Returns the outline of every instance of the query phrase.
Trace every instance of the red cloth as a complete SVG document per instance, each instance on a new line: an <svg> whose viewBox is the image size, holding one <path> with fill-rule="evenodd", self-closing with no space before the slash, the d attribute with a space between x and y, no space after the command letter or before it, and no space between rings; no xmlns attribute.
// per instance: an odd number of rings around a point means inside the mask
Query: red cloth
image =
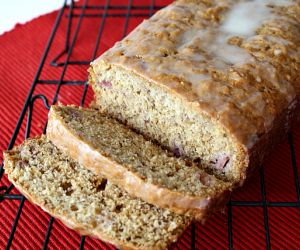
<svg viewBox="0 0 300 250"><path fill-rule="evenodd" d="M1 136L0 141L0 151L6 149L22 107L38 66L57 14L56 12L40 17L25 25L19 25L12 31L0 36L0 115ZM297 201L297 195L288 140L277 147L273 154L267 160L265 166L265 178L267 201ZM234 206L232 209L233 245L236 249L262 249L266 247L263 207L242 207ZM299 247L300 241L300 216L299 207L268 207L271 246L275 248L285 248L290 249ZM40 249L43 244L49 219L48 215L39 208L26 201L16 231L12 245L13 249ZM219 213L209 220L205 226L196 224L196 245L197 249L208 248L228 248L227 210L224 214ZM97 18L84 18L75 47L72 53L71 60L91 60L92 53L101 19ZM48 245L50 249L78 249L80 241L80 235L64 226L59 221L55 220ZM20 201L4 200L0 205L0 250L5 248L18 206ZM62 68L49 67L49 61L63 49L67 19L63 18L42 72L40 79L59 79ZM108 17L106 21L100 45L97 54L98 55L113 45L115 41L121 39L125 19L121 17ZM233 194L233 200L258 201L262 200L259 175L257 172L244 186ZM79 104L84 86L62 86L58 100L65 104ZM47 113L41 101L36 102L34 111L31 136L41 133ZM87 74L87 66L68 66L64 80L86 80ZM113 247L93 238L86 237L85 249L113 249ZM45 94L50 101L54 94L56 86L52 85L38 85L34 94ZM189 249L190 243L190 230L187 231L175 248L180 249ZM293 132L297 163L299 163L300 143L300 130L298 129ZM129 23L129 31L144 19L131 17ZM19 143L24 139L25 119L16 142ZM85 103L89 103L92 98L92 93L89 89ZM1 181L1 186L10 184L5 175ZM134 1L134 4L149 4L150 0ZM119 3L127 4L127 1L111 1L113 6ZM171 2L162 0L155 3L159 5ZM18 193L15 189L11 193ZM74 20L75 25L78 19Z"/></svg>

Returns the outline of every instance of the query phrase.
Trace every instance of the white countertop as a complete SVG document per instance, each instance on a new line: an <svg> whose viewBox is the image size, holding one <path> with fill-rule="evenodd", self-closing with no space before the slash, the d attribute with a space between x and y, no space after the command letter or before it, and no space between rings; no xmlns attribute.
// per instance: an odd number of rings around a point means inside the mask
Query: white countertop
<svg viewBox="0 0 300 250"><path fill-rule="evenodd" d="M58 9L64 4L64 0L1 0L0 9L0 35L7 31L9 31L13 29L17 23L23 24L41 15L43 15Z"/></svg>

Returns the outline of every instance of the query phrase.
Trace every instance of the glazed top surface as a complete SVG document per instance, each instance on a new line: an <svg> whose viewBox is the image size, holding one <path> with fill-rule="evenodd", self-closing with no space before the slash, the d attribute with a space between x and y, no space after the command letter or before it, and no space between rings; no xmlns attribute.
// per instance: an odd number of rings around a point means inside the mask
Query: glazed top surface
<svg viewBox="0 0 300 250"><path fill-rule="evenodd" d="M244 1L216 0L212 1L204 0L179 0L159 11L151 18L143 22L124 39L116 44L93 63L94 65L101 62L120 65L164 86L168 89L178 94L194 107L207 113L216 119L235 135L237 139L250 149L262 135L272 128L275 117L285 109L292 109L296 106L295 97L300 91L300 0L260 0Z"/></svg>

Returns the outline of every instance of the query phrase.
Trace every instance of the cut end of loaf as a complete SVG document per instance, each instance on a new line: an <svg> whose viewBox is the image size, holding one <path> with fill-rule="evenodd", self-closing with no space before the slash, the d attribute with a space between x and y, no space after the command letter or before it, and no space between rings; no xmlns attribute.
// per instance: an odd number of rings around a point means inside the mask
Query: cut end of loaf
<svg viewBox="0 0 300 250"><path fill-rule="evenodd" d="M174 214L167 210L157 208L139 199L131 198L128 194L106 180L95 175L90 171L82 167L63 153L44 137L25 141L21 146L5 153L4 167L8 177L27 198L61 220L70 227L84 234L88 234L109 242L126 249L164 249L173 242L175 242L190 222L190 218Z"/></svg>
<svg viewBox="0 0 300 250"><path fill-rule="evenodd" d="M241 182L245 177L244 169L247 161L244 150L236 141L231 134L227 132L221 124L191 103L188 102L174 92L162 86L118 65L109 65L99 59L90 67L90 82L95 93L96 103L102 111L127 124L147 136L157 141L172 151L178 156L191 158L197 161L210 172L215 174L221 179L237 182Z"/></svg>

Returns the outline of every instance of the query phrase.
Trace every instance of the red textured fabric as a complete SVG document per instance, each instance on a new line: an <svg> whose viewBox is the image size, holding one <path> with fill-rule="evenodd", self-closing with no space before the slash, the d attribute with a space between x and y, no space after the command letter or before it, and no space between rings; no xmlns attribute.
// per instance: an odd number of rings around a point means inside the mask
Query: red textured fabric
<svg viewBox="0 0 300 250"><path fill-rule="evenodd" d="M54 12L34 20L24 25L19 25L11 32L6 33L0 36L0 128L0 151L6 149L43 53L57 14ZM278 146L264 164L266 196L267 202L298 202L294 175L295 170L292 164L290 146L287 138L282 144ZM233 206L231 210L232 214L232 244L235 249L263 249L267 247L264 219L264 207L258 206ZM267 207L270 244L274 249L295 249L300 247L300 212L299 207ZM50 216L37 207L26 201L12 243L12 249L40 249L43 245ZM228 236L228 211L216 214L204 226L196 223L196 238L195 243L197 249L225 249L229 247ZM91 60L97 35L101 21L100 17L84 18L70 60ZM50 249L78 249L80 242L80 235L64 226L58 220L54 220L48 247ZM63 67L53 67L48 64L64 47L67 20L63 17L39 80L59 80ZM7 243L20 201L5 200L0 203L0 249L4 249ZM121 39L125 21L125 17L107 17L97 54L98 56L114 44L114 42ZM262 201L261 184L260 174L256 173L245 185L233 194L232 201ZM35 103L30 137L41 133L48 113L40 99ZM79 104L83 93L83 86L62 86L58 100L65 104ZM68 65L64 80L86 80L88 66ZM56 89L56 85L37 85L34 94L44 94L51 103ZM115 248L98 240L87 237L85 241L85 249L113 249ZM296 170L300 172L299 166L300 162L300 129L293 130L293 138L297 165ZM191 228L189 228L179 242L174 245L173 249L190 249L191 241ZM129 17L128 32L142 21L144 17ZM26 116L16 141L18 145L24 138ZM150 0L135 0L132 5L149 5ZM112 0L111 5L126 5L128 1ZM92 100L92 92L89 88L86 99L86 105ZM0 186L10 185L5 175L1 180ZM165 5L172 1L157 0L155 5ZM109 13L127 13L125 8L123 11L110 9ZM132 13L148 13L148 10L132 10ZM78 18L75 18L72 27L72 37ZM99 4L105 1L89 1L89 4ZM99 10L88 10L87 13L99 13ZM19 193L14 188L11 193ZM76 9L74 13L79 14L80 10ZM2 161L2 154L0 154L0 161ZM65 55L60 60L65 60Z"/></svg>

